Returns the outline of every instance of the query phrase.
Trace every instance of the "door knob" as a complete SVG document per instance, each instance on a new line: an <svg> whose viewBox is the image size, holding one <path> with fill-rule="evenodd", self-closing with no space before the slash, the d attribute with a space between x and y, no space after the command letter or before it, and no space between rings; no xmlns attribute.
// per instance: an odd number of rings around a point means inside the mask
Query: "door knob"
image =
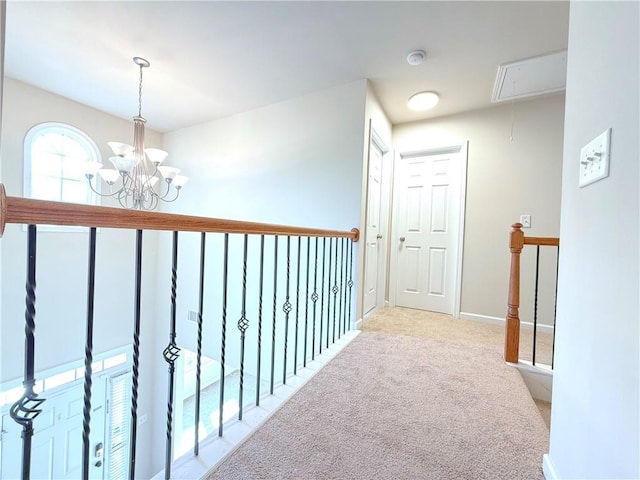
<svg viewBox="0 0 640 480"><path fill-rule="evenodd" d="M400 242L404 242L405 241L405 237L403 236L399 238Z"/></svg>
<svg viewBox="0 0 640 480"><path fill-rule="evenodd" d="M383 238L382 234L377 234L377 239L379 239L379 240Z"/></svg>

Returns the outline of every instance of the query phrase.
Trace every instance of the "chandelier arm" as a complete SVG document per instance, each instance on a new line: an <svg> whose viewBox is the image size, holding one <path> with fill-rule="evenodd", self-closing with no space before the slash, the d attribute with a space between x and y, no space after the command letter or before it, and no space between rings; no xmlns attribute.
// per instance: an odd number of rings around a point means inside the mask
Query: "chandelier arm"
<svg viewBox="0 0 640 480"><path fill-rule="evenodd" d="M112 185L111 185L107 183L107 185L109 185L110 192L108 193L101 193L97 190L94 187L91 181L91 177L88 176L88 175L84 175L87 177L89 186L93 193L94 193L101 197L112 197L120 192L124 187L124 185L120 187L117 191L113 191Z"/></svg>
<svg viewBox="0 0 640 480"><path fill-rule="evenodd" d="M162 198L162 200L168 203L174 202L179 197L180 191L182 189L177 189L176 187L175 191L176 190L175 196L171 199L170 200L165 198L166 196ZM167 194L169 193L168 191Z"/></svg>

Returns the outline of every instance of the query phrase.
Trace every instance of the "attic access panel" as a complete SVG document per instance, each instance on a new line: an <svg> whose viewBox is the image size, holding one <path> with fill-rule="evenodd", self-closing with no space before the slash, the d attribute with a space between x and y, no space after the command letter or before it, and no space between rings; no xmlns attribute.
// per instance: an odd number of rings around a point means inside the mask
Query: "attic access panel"
<svg viewBox="0 0 640 480"><path fill-rule="evenodd" d="M492 96L492 103L518 99L561 91L565 89L566 81L567 50L562 51L508 63L499 66Z"/></svg>

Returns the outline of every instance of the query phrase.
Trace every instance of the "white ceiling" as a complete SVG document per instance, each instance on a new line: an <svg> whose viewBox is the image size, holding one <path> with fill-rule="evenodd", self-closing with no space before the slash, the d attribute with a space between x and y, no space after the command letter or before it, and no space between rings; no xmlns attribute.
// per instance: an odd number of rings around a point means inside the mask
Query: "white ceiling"
<svg viewBox="0 0 640 480"><path fill-rule="evenodd" d="M138 70L131 57L143 56L152 63L144 72L143 113L152 129L169 131L248 110L367 77L393 124L489 106L498 65L567 48L569 2L474 1L358 2L300 1L296 2L192 1L131 2L119 1L34 2L11 0L7 1L5 68L6 75L127 119L136 114ZM440 93L442 101L434 110L424 113L410 112L405 105L408 96L424 89ZM421 66L411 67L404 58L414 48L427 50L427 60Z"/></svg>

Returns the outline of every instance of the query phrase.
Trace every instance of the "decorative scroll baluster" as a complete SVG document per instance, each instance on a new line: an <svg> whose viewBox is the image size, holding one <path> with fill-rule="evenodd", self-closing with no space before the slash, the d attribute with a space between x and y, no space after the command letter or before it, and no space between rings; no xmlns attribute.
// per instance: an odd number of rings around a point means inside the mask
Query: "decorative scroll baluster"
<svg viewBox="0 0 640 480"><path fill-rule="evenodd" d="M350 245L349 261L349 280L347 285L349 290L348 295L348 318L349 330L351 329L352 313L351 303L352 299L352 288L354 284L353 279L353 241L351 241L349 245Z"/></svg>
<svg viewBox="0 0 640 480"><path fill-rule="evenodd" d="M139 360L140 356L139 349L140 341L139 343L141 320L142 261L142 237L143 231L139 228L136 233L136 255L134 303L134 323L133 346L132 375L132 383L131 416L130 428L131 428L130 439L129 480L135 480L135 475L136 450L137 432L137 407L139 367Z"/></svg>
<svg viewBox="0 0 640 480"><path fill-rule="evenodd" d="M312 339L312 360L316 359L315 358L315 350L316 328L316 310L318 298L317 288L318 268L318 237L315 238L315 247L314 270L314 283L313 292L311 297L313 304L313 313L312 328L313 332Z"/></svg>
<svg viewBox="0 0 640 480"><path fill-rule="evenodd" d="M320 311L319 344L319 353L322 353L323 327L324 303L325 289L324 291L325 279L326 250L326 238L323 238L322 266L321 282L320 286L321 296L320 307Z"/></svg>
<svg viewBox="0 0 640 480"><path fill-rule="evenodd" d="M340 285L339 290L340 296L338 313L338 338L340 338L342 333L341 327L344 322L340 320L343 316L343 297L342 293L344 290L344 285L343 270L342 266L345 264L344 255L344 239L340 239ZM344 306L346 307L346 303Z"/></svg>
<svg viewBox="0 0 640 480"><path fill-rule="evenodd" d="M349 244L347 239L342 239L345 243L345 257L343 260L344 270L345 286L343 289L344 301L343 318L342 322L343 326L343 334L345 334L347 330L347 303L348 271L349 265L348 261L349 251Z"/></svg>
<svg viewBox="0 0 640 480"><path fill-rule="evenodd" d="M178 232L174 230L173 235L172 262L171 293L171 309L170 326L169 343L163 352L163 356L168 365L168 389L167 412L166 437L165 466L165 480L169 480L171 474L172 452L172 437L173 415L175 372L175 362L179 355L180 349L176 344L176 307L177 285L177 267L178 245Z"/></svg>
<svg viewBox="0 0 640 480"><path fill-rule="evenodd" d="M536 258L535 275L534 298L534 306L533 329L533 334L532 357L532 366L533 364L535 367L536 359L537 328L538 310L538 297L539 275L539 265L540 249L540 245L536 245Z"/></svg>
<svg viewBox="0 0 640 480"><path fill-rule="evenodd" d="M309 273L310 263L310 237L307 237L307 248L306 271L306 278L305 301L305 313L304 336L303 359L303 367L306 367L307 359L308 333L308 324L309 302L309 279L310 271Z"/></svg>
<svg viewBox="0 0 640 480"><path fill-rule="evenodd" d="M242 301L242 308L241 317L238 322L238 328L241 334L240 337L240 367L239 390L239 407L238 420L242 420L243 408L244 369L245 341L245 333L249 325L249 321L246 316L247 270L248 240L248 236L246 233L244 236L243 263Z"/></svg>
<svg viewBox="0 0 640 480"><path fill-rule="evenodd" d="M274 270L273 293L273 314L272 337L271 360L270 392L273 396L274 391L275 361L276 328L277 312L277 287L278 247L278 236L274 236Z"/></svg>
<svg viewBox="0 0 640 480"><path fill-rule="evenodd" d="M287 236L287 251L286 274L286 299L282 309L285 313L285 335L284 340L283 363L283 384L286 384L287 357L288 343L289 315L292 309L292 306L289 300L290 298L290 236Z"/></svg>
<svg viewBox="0 0 640 480"><path fill-rule="evenodd" d="M223 290L222 313L221 349L221 359L219 403L219 423L218 434L220 438L223 434L223 422L224 398L225 376L226 344L227 294L228 272L228 247L229 233L224 233L223 274Z"/></svg>
<svg viewBox="0 0 640 480"><path fill-rule="evenodd" d="M559 266L559 246L557 247L556 264L555 286L554 301L553 326L552 343L552 349L551 366L552 370L554 365L555 343L556 325L557 303L558 278Z"/></svg>
<svg viewBox="0 0 640 480"><path fill-rule="evenodd" d="M339 290L337 285L338 263L338 238L336 238L335 259L334 280L334 284L332 290L334 296L333 305L333 312L332 343L335 343L336 323L336 315L337 299L337 295Z"/></svg>
<svg viewBox="0 0 640 480"><path fill-rule="evenodd" d="M25 329L24 370L23 384L24 392L20 399L15 402L10 409L10 417L22 427L22 446L21 467L22 479L30 479L31 450L33 431L33 420L43 411L39 408L45 399L38 397L34 391L35 379L34 373L35 367L35 303L36 297L35 293L36 283L36 240L37 234L35 225L28 225L28 254L26 292Z"/></svg>
<svg viewBox="0 0 640 480"><path fill-rule="evenodd" d="M330 347L329 346L330 327L331 309L330 307L331 303L331 273L332 251L333 239L330 237L329 242L328 272L327 293L327 317L326 340L326 348Z"/></svg>
<svg viewBox="0 0 640 480"><path fill-rule="evenodd" d="M300 286L300 274L301 246L301 237L298 237L297 260L297 269L296 292L295 324L294 356L294 375L298 374L297 373L298 346L299 326L299 308Z"/></svg>
<svg viewBox="0 0 640 480"><path fill-rule="evenodd" d="M259 281L258 320L257 343L257 363L256 386L256 406L259 406L260 402L261 365L262 318L263 310L263 296L264 262L264 235L261 235L260 244L260 258Z"/></svg>
<svg viewBox="0 0 640 480"><path fill-rule="evenodd" d="M93 350L94 297L95 299L95 274L96 252L96 228L90 228L88 270L86 338L85 349L84 392L83 425L82 479L86 480L89 478L90 442L91 400Z"/></svg>
<svg viewBox="0 0 640 480"><path fill-rule="evenodd" d="M197 326L196 376L194 428L194 455L199 456L199 429L200 411L201 389L201 368L202 346L203 314L204 292L205 251L206 236L205 232L201 232L201 239L200 266L199 289L199 300Z"/></svg>

